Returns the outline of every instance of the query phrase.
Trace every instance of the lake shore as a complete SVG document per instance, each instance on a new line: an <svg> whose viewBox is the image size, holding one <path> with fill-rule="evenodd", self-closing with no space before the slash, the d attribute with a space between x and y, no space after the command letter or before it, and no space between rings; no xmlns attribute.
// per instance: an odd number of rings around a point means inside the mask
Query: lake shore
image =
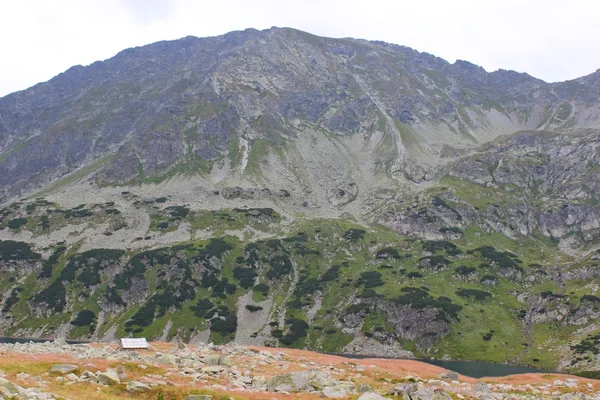
<svg viewBox="0 0 600 400"><path fill-rule="evenodd" d="M371 358L360 359L324 354L302 350L230 345L223 346L152 343L149 350L120 350L116 344L96 343L71 345L58 341L41 343L0 344L0 391L5 397L9 387L24 399L56 399L61 398L80 399L157 399L161 395L168 399L207 400L224 396L240 399L291 399L342 398L377 399L408 395L413 399L448 399L482 398L489 395L496 399L534 398L585 399L600 398L600 382L564 374L523 374L475 379L421 361ZM209 397L189 397L202 394Z"/></svg>

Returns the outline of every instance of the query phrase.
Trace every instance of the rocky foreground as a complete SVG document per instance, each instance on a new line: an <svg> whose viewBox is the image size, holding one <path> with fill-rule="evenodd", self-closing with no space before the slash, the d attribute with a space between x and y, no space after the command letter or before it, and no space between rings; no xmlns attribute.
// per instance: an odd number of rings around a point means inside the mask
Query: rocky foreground
<svg viewBox="0 0 600 400"><path fill-rule="evenodd" d="M477 380L427 364L409 360L351 359L292 349L271 349L231 345L222 346L206 345L196 346L154 343L149 350L121 350L111 344L81 344L71 345L57 342L0 345L0 392L2 399L174 399L195 400L230 399L350 398L364 400L375 400L388 398L419 399L527 399L548 398L568 400L583 399L600 399L600 382L561 374L530 374Z"/></svg>

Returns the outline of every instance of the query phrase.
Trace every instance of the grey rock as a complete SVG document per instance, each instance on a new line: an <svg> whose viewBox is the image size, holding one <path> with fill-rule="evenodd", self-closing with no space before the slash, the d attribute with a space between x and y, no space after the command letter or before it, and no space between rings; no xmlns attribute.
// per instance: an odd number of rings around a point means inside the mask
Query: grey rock
<svg viewBox="0 0 600 400"><path fill-rule="evenodd" d="M51 367L50 372L53 373L63 374L64 375L77 371L80 368L76 365L68 364L56 364Z"/></svg>
<svg viewBox="0 0 600 400"><path fill-rule="evenodd" d="M459 378L459 374L453 371L448 371L439 375L439 378L444 380L457 381Z"/></svg>
<svg viewBox="0 0 600 400"><path fill-rule="evenodd" d="M121 382L117 372L116 371L112 369L108 369L107 371L103 372L97 374L97 382L106 385L113 385L120 384Z"/></svg>
<svg viewBox="0 0 600 400"><path fill-rule="evenodd" d="M489 385L483 382L476 382L472 387L473 390L479 392L486 393L490 393L490 390Z"/></svg>
<svg viewBox="0 0 600 400"><path fill-rule="evenodd" d="M337 399L341 398L345 398L349 397L345 389L338 387L327 387L323 389L323 395L327 398L333 398Z"/></svg>
<svg viewBox="0 0 600 400"><path fill-rule="evenodd" d="M327 387L336 385L336 381L323 371L312 370L310 371L292 373L287 373L270 378L266 385L267 391L277 391L298 392L314 390L322 390Z"/></svg>
<svg viewBox="0 0 600 400"><path fill-rule="evenodd" d="M126 383L126 390L133 393L144 392L150 390L149 386L141 382L134 380L133 380Z"/></svg>
<svg viewBox="0 0 600 400"><path fill-rule="evenodd" d="M20 395L24 392L23 388L3 378L0 378L0 394L6 398L9 399L15 398L20 399Z"/></svg>
<svg viewBox="0 0 600 400"><path fill-rule="evenodd" d="M358 400L388 400L389 398L382 396L377 393L373 392L365 392L359 396Z"/></svg>
<svg viewBox="0 0 600 400"><path fill-rule="evenodd" d="M212 400L214 396L210 395L196 394L192 394L185 397L183 400Z"/></svg>

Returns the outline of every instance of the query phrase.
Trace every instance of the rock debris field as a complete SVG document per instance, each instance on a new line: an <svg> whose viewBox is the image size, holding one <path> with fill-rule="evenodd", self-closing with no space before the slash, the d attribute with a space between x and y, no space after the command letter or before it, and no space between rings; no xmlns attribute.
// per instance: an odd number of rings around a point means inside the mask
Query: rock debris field
<svg viewBox="0 0 600 400"><path fill-rule="evenodd" d="M224 346L153 343L149 350L121 350L114 344L67 344L61 341L41 343L0 344L0 399L159 399L196 400L229 399L308 399L321 398L373 400L399 398L411 400L491 399L558 399L563 400L600 399L600 381L559 374L529 374L476 380L432 365L410 360L368 359L351 359L292 349L276 349L242 346L230 344Z"/></svg>

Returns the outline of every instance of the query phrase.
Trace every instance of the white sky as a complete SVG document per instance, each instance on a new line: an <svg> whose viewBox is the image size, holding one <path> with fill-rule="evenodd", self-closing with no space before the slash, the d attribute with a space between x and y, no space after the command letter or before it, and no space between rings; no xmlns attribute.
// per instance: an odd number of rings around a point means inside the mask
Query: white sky
<svg viewBox="0 0 600 400"><path fill-rule="evenodd" d="M589 74L600 67L600 1L595 0L373 0L59 0L0 0L0 96L29 87L38 82L45 81L74 65L87 65L95 61L109 58L125 48L192 35L201 37L218 35L247 28L292 27L323 36L363 38L401 44L442 57L451 62L461 58L482 66L490 72L500 68L525 72L550 82L566 80Z"/></svg>

